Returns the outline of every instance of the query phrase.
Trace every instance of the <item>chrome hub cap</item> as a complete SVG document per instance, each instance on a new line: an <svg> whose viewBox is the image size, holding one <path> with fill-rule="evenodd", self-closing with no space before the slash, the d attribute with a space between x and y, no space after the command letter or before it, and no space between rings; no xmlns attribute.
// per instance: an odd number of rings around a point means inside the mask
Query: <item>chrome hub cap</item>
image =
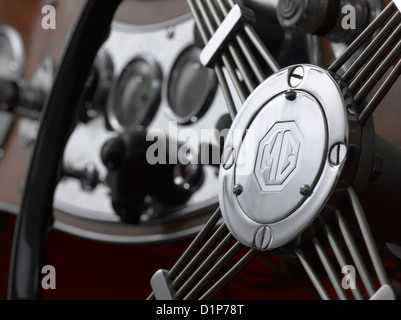
<svg viewBox="0 0 401 320"><path fill-rule="evenodd" d="M304 65L285 69L266 80L248 99L234 121L227 138L220 174L220 203L223 217L232 234L244 245L262 250L270 250L287 244L303 231L315 218L327 201L336 184L343 167L347 152L349 131L345 103L340 90L333 78L324 70L314 66Z"/></svg>

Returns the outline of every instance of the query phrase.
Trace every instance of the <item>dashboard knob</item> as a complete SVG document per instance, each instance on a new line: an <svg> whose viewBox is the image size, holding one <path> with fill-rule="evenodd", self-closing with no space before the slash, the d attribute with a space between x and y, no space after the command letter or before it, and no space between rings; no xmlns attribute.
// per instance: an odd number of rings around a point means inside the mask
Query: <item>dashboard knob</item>
<svg viewBox="0 0 401 320"><path fill-rule="evenodd" d="M132 224L139 223L142 215L146 212L152 211L154 215L162 215L170 208L183 204L189 199L193 191L193 185L200 182L200 167L195 168L189 164L187 167L179 164L151 164L147 159L147 150L154 142L146 140L147 132L142 126L125 130L121 135L106 142L103 146L101 152L101 158L108 171L106 181L111 191L111 200L112 206L117 215L125 222ZM168 149L166 156L168 160Z"/></svg>
<svg viewBox="0 0 401 320"><path fill-rule="evenodd" d="M277 11L277 17L282 27L288 29L316 35L324 37L332 41L337 42L351 43L362 31L369 21L369 17L371 9L367 0L279 0ZM344 9L347 9L347 5L355 9L355 28L350 29L342 28L343 21L346 16Z"/></svg>
<svg viewBox="0 0 401 320"><path fill-rule="evenodd" d="M14 112L18 114L31 117L36 118L40 112L43 106L46 96L45 92L33 86L28 82L24 80L12 80L4 78L0 78L0 97L1 109L4 111ZM37 116L33 115L37 113Z"/></svg>
<svg viewBox="0 0 401 320"><path fill-rule="evenodd" d="M101 151L101 159L106 168L111 171L120 168L124 160L125 152L125 145L123 140L121 137L117 137L111 139L104 144Z"/></svg>
<svg viewBox="0 0 401 320"><path fill-rule="evenodd" d="M68 166L63 168L63 174L65 177L74 178L80 180L82 189L89 192L94 190L100 181L99 176L99 172L96 167L93 163L88 163L85 167L85 168L81 170L73 168Z"/></svg>

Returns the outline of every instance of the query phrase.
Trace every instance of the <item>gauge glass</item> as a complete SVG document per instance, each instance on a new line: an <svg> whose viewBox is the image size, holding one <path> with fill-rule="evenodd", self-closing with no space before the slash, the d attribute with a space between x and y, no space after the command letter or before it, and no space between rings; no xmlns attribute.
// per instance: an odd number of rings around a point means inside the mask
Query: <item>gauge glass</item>
<svg viewBox="0 0 401 320"><path fill-rule="evenodd" d="M214 98L217 87L217 81L213 70L202 66L199 60L199 56L201 51L198 47L192 46L183 51L176 61L170 75L168 86L168 101L172 117L182 123L195 123L205 113L210 106Z"/></svg>
<svg viewBox="0 0 401 320"><path fill-rule="evenodd" d="M139 56L130 61L123 70L116 83L113 92L111 104L113 121L118 123L116 125L124 128L137 125L147 126L152 120L160 104L161 96L162 70L155 59L149 56Z"/></svg>

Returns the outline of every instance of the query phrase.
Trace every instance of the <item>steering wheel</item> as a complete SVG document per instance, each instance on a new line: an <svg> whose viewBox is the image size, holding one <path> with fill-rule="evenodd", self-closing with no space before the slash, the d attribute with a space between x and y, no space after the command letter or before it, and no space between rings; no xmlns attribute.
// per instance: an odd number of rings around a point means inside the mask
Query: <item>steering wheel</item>
<svg viewBox="0 0 401 320"><path fill-rule="evenodd" d="M317 256L338 298L394 298L393 293L358 196L370 189L378 191L377 184L368 183L379 163L378 156L400 165L400 151L375 136L371 115L395 82L401 71L401 62L397 63L368 103L366 99L378 82L396 61L401 52L399 39L400 15L394 0L382 12L327 70L311 65L297 65L281 69L252 27L253 13L232 0L218 2L189 0L190 7L205 46L201 56L202 63L214 69L224 95L233 122L225 144L220 173L219 198L220 206L172 269L158 271L151 280L153 292L148 299L209 299L255 256L267 253L290 259L299 259L322 299L330 299L331 295L313 265L312 254ZM40 272L46 251L46 236L52 224L54 191L61 174L60 165L66 143L74 124L79 99L97 52L107 37L114 13L122 0L111 0L104 3L94 0L88 0L67 47L44 112L26 183L21 211L17 218L13 248L8 298L13 299L37 299L41 297ZM341 266L355 265L363 285L357 284L348 291L342 287L331 261L332 257ZM374 275L358 249L355 233L350 227L347 209L354 214L363 244L371 259ZM285 0L282 10L290 13L296 5ZM374 40L364 48L357 58L352 56L374 35ZM381 192L382 198L391 203L386 192ZM389 178L387 186L394 187L394 179ZM235 102L235 94L241 102L239 108ZM371 279L378 277L379 286ZM344 72L344 66L350 63L350 67ZM327 254L329 247L333 256Z"/></svg>

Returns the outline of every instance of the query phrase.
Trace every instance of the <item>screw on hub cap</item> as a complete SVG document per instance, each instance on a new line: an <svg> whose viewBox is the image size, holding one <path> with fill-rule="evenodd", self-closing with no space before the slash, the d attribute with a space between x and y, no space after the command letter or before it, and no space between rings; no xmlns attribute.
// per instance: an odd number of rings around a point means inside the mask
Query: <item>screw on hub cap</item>
<svg viewBox="0 0 401 320"><path fill-rule="evenodd" d="M266 226L264 226L258 230L255 236L254 242L254 246L259 249L261 250L265 250L268 246L270 242L271 238L271 233L270 229Z"/></svg>
<svg viewBox="0 0 401 320"><path fill-rule="evenodd" d="M311 189L309 185L302 185L300 188L300 194L304 196L308 196L310 193Z"/></svg>
<svg viewBox="0 0 401 320"><path fill-rule="evenodd" d="M269 78L254 91L234 120L227 135L226 147L232 147L235 151L234 163L229 161L231 149L226 151L226 170L223 165L219 173L219 200L222 216L231 234L244 246L262 251L278 249L292 241L305 230L318 215L329 198L343 170L342 166L347 156L338 166L331 163L338 163L344 158L342 147L334 148L337 144L350 141L348 116L343 95L339 87L329 73L319 67L305 65L290 67L279 72Z"/></svg>
<svg viewBox="0 0 401 320"><path fill-rule="evenodd" d="M235 185L233 189L234 194L238 196L242 194L244 190L242 186L243 185Z"/></svg>
<svg viewBox="0 0 401 320"><path fill-rule="evenodd" d="M289 77L289 85L293 88L298 87L301 83L304 77L304 70L302 66L298 66L291 71Z"/></svg>
<svg viewBox="0 0 401 320"><path fill-rule="evenodd" d="M288 90L285 94L285 98L290 101L292 101L296 100L297 94L294 90Z"/></svg>
<svg viewBox="0 0 401 320"><path fill-rule="evenodd" d="M345 159L347 154L347 148L344 144L340 143L338 143L331 148L329 155L329 160L331 165L336 166L340 165Z"/></svg>

